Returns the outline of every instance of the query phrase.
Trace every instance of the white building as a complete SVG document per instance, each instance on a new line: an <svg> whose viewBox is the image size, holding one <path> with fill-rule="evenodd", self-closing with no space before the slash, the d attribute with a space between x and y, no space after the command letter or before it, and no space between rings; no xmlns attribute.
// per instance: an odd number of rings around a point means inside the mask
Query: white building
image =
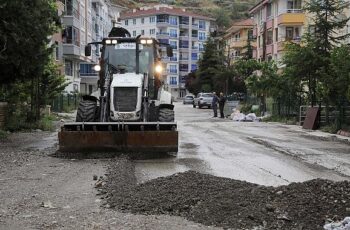
<svg viewBox="0 0 350 230"><path fill-rule="evenodd" d="M86 44L96 41L100 41L105 37L107 37L113 25L112 21L116 20L116 17L121 10L126 9L111 4L109 0L61 0L65 5L65 13L63 16L63 23L64 27L63 36L63 51L65 75L70 84L66 88L66 93L79 92L89 94L96 90L98 77L96 72L94 72L92 67L98 60L100 56L99 48L95 49L91 57L85 57L84 52Z"/></svg>
<svg viewBox="0 0 350 230"><path fill-rule="evenodd" d="M197 64L199 57L204 50L204 44L210 33L210 27L212 19L210 18L189 12L184 9L176 8L166 5L159 5L151 7L144 7L127 12L121 13L121 20L122 26L126 28L133 36L143 35L144 36L157 38L160 42L170 44L174 50L174 56L171 58L163 58L166 68L163 76L166 77L166 83L171 90L172 95L176 98L181 98L186 95L185 82L185 76L198 68Z"/></svg>

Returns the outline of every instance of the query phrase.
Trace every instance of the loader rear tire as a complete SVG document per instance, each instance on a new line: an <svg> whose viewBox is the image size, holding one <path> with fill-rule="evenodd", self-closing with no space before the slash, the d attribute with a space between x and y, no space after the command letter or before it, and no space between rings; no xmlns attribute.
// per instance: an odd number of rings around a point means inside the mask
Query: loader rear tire
<svg viewBox="0 0 350 230"><path fill-rule="evenodd" d="M97 103L94 101L86 100L82 100L81 102L80 100L79 106L77 111L76 122L94 122L96 118L97 112Z"/></svg>
<svg viewBox="0 0 350 230"><path fill-rule="evenodd" d="M161 122L174 122L175 118L174 110L173 110L166 108L163 108L159 109L159 115L158 120Z"/></svg>

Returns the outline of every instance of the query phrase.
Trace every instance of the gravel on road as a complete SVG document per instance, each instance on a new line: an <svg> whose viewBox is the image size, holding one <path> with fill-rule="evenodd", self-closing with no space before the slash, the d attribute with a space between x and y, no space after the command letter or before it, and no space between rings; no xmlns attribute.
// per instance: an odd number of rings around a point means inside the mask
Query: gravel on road
<svg viewBox="0 0 350 230"><path fill-rule="evenodd" d="M189 171L151 180L137 185L133 174L134 168L132 162L125 158L116 158L109 168L104 188L108 206L122 211L141 214L153 215L165 214L185 217L189 220L206 225L234 229L251 229L255 228L266 229L308 229L312 230L322 229L325 223L342 219L350 214L350 181L339 182L317 179L301 183L293 183L286 186L274 187L268 187L241 181L204 174L193 171Z"/></svg>

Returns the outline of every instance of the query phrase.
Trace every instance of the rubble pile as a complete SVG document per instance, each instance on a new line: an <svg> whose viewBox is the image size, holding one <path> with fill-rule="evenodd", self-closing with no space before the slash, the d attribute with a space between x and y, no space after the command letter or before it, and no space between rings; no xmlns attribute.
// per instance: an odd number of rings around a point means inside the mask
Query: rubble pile
<svg viewBox="0 0 350 230"><path fill-rule="evenodd" d="M246 182L213 176L190 171L152 180L142 184L136 184L132 174L124 173L121 169L126 169L130 173L133 169L129 163L126 167L119 164L110 168L106 185L104 189L106 190L108 207L112 207L127 212L143 214L164 214L181 216L193 221L207 225L236 229L250 229L254 228L263 229L323 229L325 224L342 220L350 214L350 181L334 182L319 179L300 183L293 183L287 186L273 187L262 186Z"/></svg>

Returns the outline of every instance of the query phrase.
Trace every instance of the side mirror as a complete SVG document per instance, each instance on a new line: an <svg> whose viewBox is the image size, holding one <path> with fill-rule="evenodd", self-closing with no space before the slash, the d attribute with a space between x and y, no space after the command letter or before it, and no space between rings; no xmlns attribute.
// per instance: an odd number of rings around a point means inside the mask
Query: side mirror
<svg viewBox="0 0 350 230"><path fill-rule="evenodd" d="M87 45L86 47L85 45L85 56L91 56L91 45Z"/></svg>
<svg viewBox="0 0 350 230"><path fill-rule="evenodd" d="M173 48L171 46L167 46L166 50L167 52L167 56L169 57L173 57Z"/></svg>

